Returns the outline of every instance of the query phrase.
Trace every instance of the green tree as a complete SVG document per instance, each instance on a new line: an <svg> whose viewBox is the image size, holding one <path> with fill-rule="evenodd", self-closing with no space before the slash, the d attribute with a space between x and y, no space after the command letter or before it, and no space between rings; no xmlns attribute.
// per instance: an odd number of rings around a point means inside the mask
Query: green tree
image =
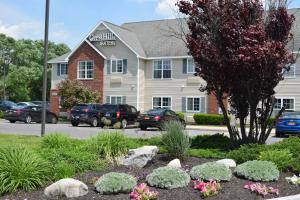
<svg viewBox="0 0 300 200"><path fill-rule="evenodd" d="M59 96L61 96L61 106L66 109L70 109L75 105L81 103L91 103L98 102L100 101L100 97L98 93L90 90L90 89L85 86L82 82L75 80L66 80L61 82L58 86L59 92Z"/></svg>

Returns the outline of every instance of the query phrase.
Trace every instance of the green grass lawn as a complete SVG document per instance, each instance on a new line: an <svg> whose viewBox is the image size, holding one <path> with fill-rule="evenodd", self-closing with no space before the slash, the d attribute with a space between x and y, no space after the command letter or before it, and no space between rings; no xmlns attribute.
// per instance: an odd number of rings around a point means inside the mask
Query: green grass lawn
<svg viewBox="0 0 300 200"><path fill-rule="evenodd" d="M17 144L24 145L32 147L37 147L41 142L41 138L37 136L18 135L4 134L0 134L0 146L14 145Z"/></svg>

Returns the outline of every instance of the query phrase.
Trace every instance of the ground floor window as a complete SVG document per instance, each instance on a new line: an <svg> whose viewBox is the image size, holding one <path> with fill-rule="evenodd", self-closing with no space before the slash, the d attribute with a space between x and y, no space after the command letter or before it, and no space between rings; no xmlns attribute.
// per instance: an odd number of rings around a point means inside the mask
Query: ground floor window
<svg viewBox="0 0 300 200"><path fill-rule="evenodd" d="M288 111L294 111L295 109L295 98L291 97L276 97L275 101L274 110L279 110L283 107L285 107L285 110Z"/></svg>
<svg viewBox="0 0 300 200"><path fill-rule="evenodd" d="M186 97L186 111L191 112L204 112L205 110L205 97Z"/></svg>
<svg viewBox="0 0 300 200"><path fill-rule="evenodd" d="M152 107L153 109L158 108L162 108L171 109L172 105L171 104L171 97L153 97L152 103Z"/></svg>
<svg viewBox="0 0 300 200"><path fill-rule="evenodd" d="M108 103L113 104L122 104L122 96L110 96L110 99Z"/></svg>

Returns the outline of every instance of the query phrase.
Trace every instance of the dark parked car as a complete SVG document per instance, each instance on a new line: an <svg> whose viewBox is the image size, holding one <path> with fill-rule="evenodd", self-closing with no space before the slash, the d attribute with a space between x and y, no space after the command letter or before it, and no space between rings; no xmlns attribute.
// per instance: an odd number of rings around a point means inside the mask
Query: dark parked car
<svg viewBox="0 0 300 200"><path fill-rule="evenodd" d="M77 126L81 123L85 123L89 124L94 127L98 126L100 124L100 120L99 115L100 117L100 111L102 107L102 105L98 104L78 104L71 109L71 122L73 126Z"/></svg>
<svg viewBox="0 0 300 200"><path fill-rule="evenodd" d="M186 125L185 121L177 116L177 115L174 111L167 109L162 109L158 108L160 109L152 109L148 111L139 116L138 122L139 120L141 130L147 130L148 127L154 127L158 128L162 130L163 128L163 124L168 121L176 121L181 122L184 128Z"/></svg>
<svg viewBox="0 0 300 200"><path fill-rule="evenodd" d="M100 114L100 120L103 116L104 117L110 120L112 125L116 123L117 122L121 122L121 128L125 128L128 126L126 125L135 124L137 121L137 119L140 113L135 107L130 105L124 104L104 104L102 110ZM104 125L101 121L101 127L105 126Z"/></svg>
<svg viewBox="0 0 300 200"><path fill-rule="evenodd" d="M34 105L42 106L43 105L43 101L33 101L30 103L36 104ZM50 104L47 100L46 103L46 109L48 109L49 111L50 105Z"/></svg>
<svg viewBox="0 0 300 200"><path fill-rule="evenodd" d="M286 134L293 134L300 135L300 112L286 112L282 114L282 115L278 120L276 123L276 137L281 137L285 135Z"/></svg>
<svg viewBox="0 0 300 200"><path fill-rule="evenodd" d="M14 103L15 102L5 100L1 100L3 101L0 101L0 111L5 111L12 108L13 107L17 105Z"/></svg>
<svg viewBox="0 0 300 200"><path fill-rule="evenodd" d="M26 123L37 122L39 122L38 123L42 121L42 107L38 106L16 106L8 110L4 113L4 119L8 120L12 123L14 123L17 121L22 121ZM57 123L58 119L58 118L55 113L53 113L49 111L47 111L46 114L46 122L49 123Z"/></svg>

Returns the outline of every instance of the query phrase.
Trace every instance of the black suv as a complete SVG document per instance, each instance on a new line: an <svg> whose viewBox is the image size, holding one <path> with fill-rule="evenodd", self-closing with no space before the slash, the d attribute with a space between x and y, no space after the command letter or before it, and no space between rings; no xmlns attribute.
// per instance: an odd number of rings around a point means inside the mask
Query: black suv
<svg viewBox="0 0 300 200"><path fill-rule="evenodd" d="M111 120L111 125L115 124L117 122L121 122L121 128L126 128L127 126L128 125L133 124L137 122L137 119L140 113L135 107L130 105L124 104L106 104L102 105L102 110L100 113L100 119L102 119L104 117L109 120ZM103 127L104 125L102 122L100 126Z"/></svg>
<svg viewBox="0 0 300 200"><path fill-rule="evenodd" d="M99 115L100 117L100 112L102 108L102 105L98 104L78 104L71 109L71 122L72 126L78 126L80 122L81 123L85 123L89 124L93 127L95 127L99 125L100 120Z"/></svg>

